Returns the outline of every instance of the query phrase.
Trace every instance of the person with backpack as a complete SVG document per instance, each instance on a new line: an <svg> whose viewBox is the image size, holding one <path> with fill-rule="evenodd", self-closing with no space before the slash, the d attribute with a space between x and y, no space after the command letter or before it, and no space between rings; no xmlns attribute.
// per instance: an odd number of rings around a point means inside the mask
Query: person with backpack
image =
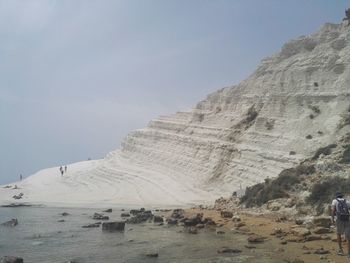
<svg viewBox="0 0 350 263"><path fill-rule="evenodd" d="M350 205L346 201L342 193L338 192L335 197L335 198L332 202L332 213L331 215L332 219L332 223L336 225L337 239L339 248L338 255L344 255L342 244L341 235L344 234L347 241L348 249L348 255L350 258L350 232L349 209ZM335 215L336 216L336 220L334 220Z"/></svg>

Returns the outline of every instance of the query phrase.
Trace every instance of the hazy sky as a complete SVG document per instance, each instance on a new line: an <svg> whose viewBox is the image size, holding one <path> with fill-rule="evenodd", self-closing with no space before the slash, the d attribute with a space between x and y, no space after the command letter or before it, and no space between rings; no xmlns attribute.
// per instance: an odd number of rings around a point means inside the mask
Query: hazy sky
<svg viewBox="0 0 350 263"><path fill-rule="evenodd" d="M20 173L27 176L41 169L92 158L102 158L111 150L118 148L123 137L131 130L144 127L154 117L190 108L207 95L217 89L237 83L248 76L256 67L261 59L278 51L283 43L293 38L315 32L324 22L340 22L344 15L344 10L350 6L350 0L193 0L84 0L36 0L0 0L0 183L7 183L18 179Z"/></svg>

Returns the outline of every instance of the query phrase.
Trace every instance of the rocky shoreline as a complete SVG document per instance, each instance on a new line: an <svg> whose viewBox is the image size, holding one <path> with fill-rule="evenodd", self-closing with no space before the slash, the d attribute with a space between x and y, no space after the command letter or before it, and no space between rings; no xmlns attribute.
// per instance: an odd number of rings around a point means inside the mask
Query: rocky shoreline
<svg viewBox="0 0 350 263"><path fill-rule="evenodd" d="M268 209L259 208L244 208L240 206L238 197L232 197L227 199L223 198L218 199L212 207L201 206L185 209L162 209L148 210L144 208L127 210L121 210L119 216L120 220L116 220L111 214L113 209L101 210L85 217L93 221L89 224L81 225L82 228L100 228L104 232L117 232L130 231L130 226L134 224L151 224L158 227L177 227L176 232L184 232L184 239L187 234L194 235L199 234L203 231L211 231L216 235L223 238L234 235L245 236L246 244L238 246L237 244L227 242L225 246L216 247L218 255L233 256L240 255L243 248L253 255L258 251L264 250L269 251L284 262L294 263L311 262L347 262L349 258L336 255L337 247L335 230L329 216L300 217L296 214L286 213L282 211L272 211ZM61 223L69 221L72 214L64 212L58 215L63 218L56 222ZM6 222L1 226L15 228L19 223L16 218ZM144 258L158 257L158 251L151 251L144 254ZM8 261L16 259L15 257L5 257L0 260L2 263L23 261Z"/></svg>

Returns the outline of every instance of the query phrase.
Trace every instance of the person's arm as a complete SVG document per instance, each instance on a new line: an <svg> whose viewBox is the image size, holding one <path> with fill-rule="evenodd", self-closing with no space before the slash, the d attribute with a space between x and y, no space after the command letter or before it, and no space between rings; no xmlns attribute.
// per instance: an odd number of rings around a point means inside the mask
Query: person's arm
<svg viewBox="0 0 350 263"><path fill-rule="evenodd" d="M332 201L331 210L331 216L332 224L336 223L335 222L334 217L336 214L336 205L337 201L335 199Z"/></svg>
<svg viewBox="0 0 350 263"><path fill-rule="evenodd" d="M336 209L334 205L332 205L331 210L331 216L332 224L335 224L334 216L336 213Z"/></svg>

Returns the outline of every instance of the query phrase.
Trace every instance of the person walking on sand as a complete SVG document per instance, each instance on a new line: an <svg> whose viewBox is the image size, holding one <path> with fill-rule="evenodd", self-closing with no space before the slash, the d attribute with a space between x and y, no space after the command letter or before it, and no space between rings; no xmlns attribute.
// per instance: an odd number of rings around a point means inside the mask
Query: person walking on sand
<svg viewBox="0 0 350 263"><path fill-rule="evenodd" d="M65 166L64 171L65 169L65 173L67 173L67 166Z"/></svg>
<svg viewBox="0 0 350 263"><path fill-rule="evenodd" d="M20 181L22 181L23 177L22 178L22 174L20 174Z"/></svg>
<svg viewBox="0 0 350 263"><path fill-rule="evenodd" d="M339 246L338 255L344 255L344 252L342 246L342 241L341 236L344 234L347 241L348 253L348 257L350 257L350 225L349 216L350 218L349 210L350 204L346 202L342 193L338 192L337 194L336 192L335 198L332 202L332 213L331 215L332 219L332 223L335 224L336 228L338 245ZM336 220L334 220L335 215L336 216Z"/></svg>
<svg viewBox="0 0 350 263"><path fill-rule="evenodd" d="M60 170L61 174L62 177L64 172L62 165L59 170Z"/></svg>

